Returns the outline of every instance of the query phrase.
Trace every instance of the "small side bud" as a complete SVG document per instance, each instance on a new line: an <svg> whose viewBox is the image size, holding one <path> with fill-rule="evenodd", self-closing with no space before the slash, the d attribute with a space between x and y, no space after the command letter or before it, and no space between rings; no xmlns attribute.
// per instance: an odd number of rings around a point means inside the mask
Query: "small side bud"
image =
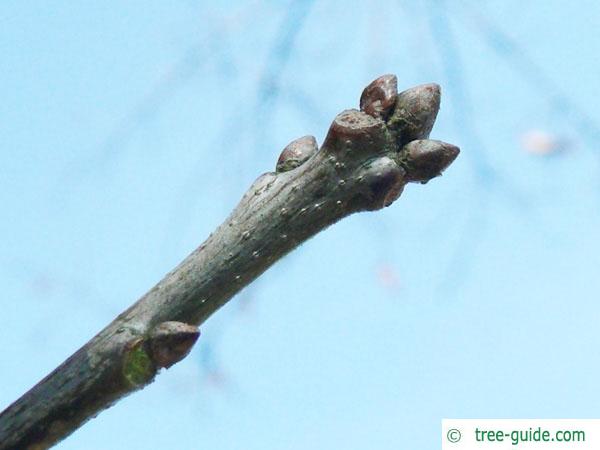
<svg viewBox="0 0 600 450"><path fill-rule="evenodd" d="M183 359L190 351L192 347L199 337L200 333L197 327L180 322L172 321L168 321L160 324L153 329L149 336L147 343L150 354L157 367L162 368L168 368Z"/></svg>
<svg viewBox="0 0 600 450"><path fill-rule="evenodd" d="M388 122L388 126L397 133L401 146L413 140L428 138L438 113L440 105L441 91L439 85L431 83L414 87L398 94L394 111Z"/></svg>
<svg viewBox="0 0 600 450"><path fill-rule="evenodd" d="M387 74L376 79L372 82L364 89L360 98L360 110L374 117L386 119L392 111L398 94L397 89L397 77L391 74Z"/></svg>
<svg viewBox="0 0 600 450"><path fill-rule="evenodd" d="M400 196L406 183L405 174L405 170L389 157L384 156L374 160L367 168L363 174L363 178L369 190L369 199L365 209L373 211L389 206Z"/></svg>
<svg viewBox="0 0 600 450"><path fill-rule="evenodd" d="M283 150L277 162L276 169L277 172L285 172L293 169L301 165L305 162L318 151L318 146L315 137L311 136L304 136L289 143Z"/></svg>
<svg viewBox="0 0 600 450"><path fill-rule="evenodd" d="M456 158L461 150L456 146L435 140L416 140L409 143L402 148L400 152L400 156L405 165L407 181L426 183L431 179L440 175Z"/></svg>

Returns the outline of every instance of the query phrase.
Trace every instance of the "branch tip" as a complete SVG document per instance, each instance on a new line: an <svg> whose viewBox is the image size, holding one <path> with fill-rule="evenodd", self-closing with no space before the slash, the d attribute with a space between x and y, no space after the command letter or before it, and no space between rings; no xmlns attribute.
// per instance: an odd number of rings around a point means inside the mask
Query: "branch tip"
<svg viewBox="0 0 600 450"><path fill-rule="evenodd" d="M120 399L150 383L160 368L168 368L188 355L201 333L194 324L200 324L277 260L328 226L355 212L380 209L390 205L398 198L407 182L425 183L445 170L459 154L458 147L428 138L439 108L440 88L435 84L421 85L397 94L397 78L393 75L385 75L371 82L363 91L360 100L360 110L346 110L335 118L319 151L314 137L308 136L293 141L282 151L275 172L265 173L252 184L230 216L205 242L157 285L49 375L0 414L0 450L47 448ZM188 323L163 320L167 318L181 318ZM301 165L300 169L287 175L283 173ZM235 277L236 283L225 282Z"/></svg>

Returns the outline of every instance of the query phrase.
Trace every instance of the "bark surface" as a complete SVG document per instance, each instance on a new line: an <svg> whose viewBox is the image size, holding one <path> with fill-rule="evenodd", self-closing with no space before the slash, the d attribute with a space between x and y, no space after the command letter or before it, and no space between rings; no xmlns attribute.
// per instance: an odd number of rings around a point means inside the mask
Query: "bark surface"
<svg viewBox="0 0 600 450"><path fill-rule="evenodd" d="M226 302L284 255L320 231L344 217L356 212L377 210L390 205L399 197L408 181L424 183L439 175L459 155L458 147L428 138L439 108L440 88L434 84L418 86L398 94L395 75L384 75L366 87L360 99L361 110L346 110L335 118L320 150L314 137L307 136L292 142L281 153L274 172L265 173L256 180L224 223L198 248L147 293L68 359L0 414L0 450L46 449L66 437L85 422L127 395L149 384L161 368L168 368L186 356L199 336L198 326Z"/></svg>

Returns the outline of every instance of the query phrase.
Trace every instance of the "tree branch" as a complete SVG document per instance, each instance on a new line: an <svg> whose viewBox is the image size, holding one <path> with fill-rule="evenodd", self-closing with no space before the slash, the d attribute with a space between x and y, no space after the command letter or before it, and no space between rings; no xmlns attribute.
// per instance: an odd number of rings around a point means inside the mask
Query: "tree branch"
<svg viewBox="0 0 600 450"><path fill-rule="evenodd" d="M408 181L425 183L442 172L459 155L458 147L427 139L439 110L440 90L436 84L422 85L397 94L396 76L385 75L372 82L363 92L360 101L361 111L347 110L335 117L320 151L314 138L309 136L294 141L284 149L277 163L277 171L264 174L257 179L225 222L197 249L138 301L39 383L0 414L0 450L45 449L67 436L88 420L130 393L144 387L152 381L160 368L168 368L186 356L199 336L198 326L238 292L284 255L312 236L342 218L355 212L377 210L389 205L397 199Z"/></svg>

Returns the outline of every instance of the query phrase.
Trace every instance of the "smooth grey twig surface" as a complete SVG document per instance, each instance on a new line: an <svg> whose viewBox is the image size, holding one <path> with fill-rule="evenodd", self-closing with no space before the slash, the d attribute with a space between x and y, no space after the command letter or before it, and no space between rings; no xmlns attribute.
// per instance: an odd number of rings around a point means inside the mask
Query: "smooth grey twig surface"
<svg viewBox="0 0 600 450"><path fill-rule="evenodd" d="M152 381L160 368L168 368L186 356L199 336L198 326L243 288L284 255L320 231L342 218L355 212L377 210L390 205L399 197L408 182L425 183L442 172L459 155L458 147L428 138L439 108L440 94L439 86L432 84L419 86L397 94L396 76L384 75L366 87L360 99L361 110L346 110L335 118L320 150L313 137L304 137L290 143L283 151L276 165L276 172L265 173L257 179L228 218L206 241L145 295L56 369L0 414L0 450L45 449L69 435L85 422L130 393L144 387Z"/></svg>

